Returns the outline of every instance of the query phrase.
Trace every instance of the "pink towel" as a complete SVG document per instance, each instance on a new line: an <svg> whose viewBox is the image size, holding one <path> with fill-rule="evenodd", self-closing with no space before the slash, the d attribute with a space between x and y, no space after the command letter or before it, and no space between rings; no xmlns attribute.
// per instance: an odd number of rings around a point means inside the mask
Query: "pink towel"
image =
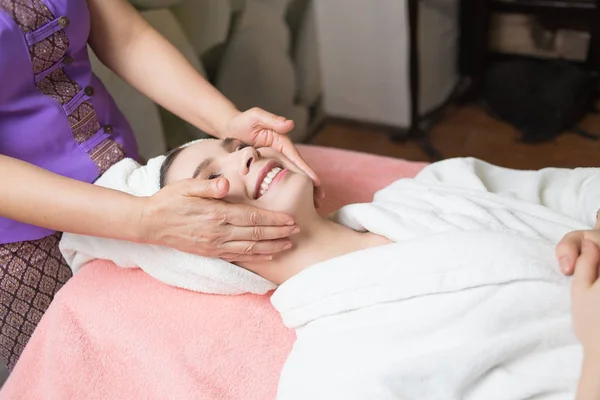
<svg viewBox="0 0 600 400"><path fill-rule="evenodd" d="M167 286L151 278L140 270L121 269L107 261L96 261L88 265L63 287L45 315L0 394L0 399L234 399L255 400L274 399L280 372L294 339L294 334L285 328L269 301L269 296L218 296L201 294ZM303 155L322 177L328 197L321 212L326 214L347 203L370 201L374 191L403 176L414 176L424 164L345 151L300 145Z"/></svg>

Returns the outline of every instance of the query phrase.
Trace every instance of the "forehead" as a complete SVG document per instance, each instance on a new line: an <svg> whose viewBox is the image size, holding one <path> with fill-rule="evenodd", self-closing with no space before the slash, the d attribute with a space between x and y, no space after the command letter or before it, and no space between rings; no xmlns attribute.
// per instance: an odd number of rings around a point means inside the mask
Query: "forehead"
<svg viewBox="0 0 600 400"><path fill-rule="evenodd" d="M204 140L184 148L174 160L170 168L168 173L170 181L174 181L189 178L197 166L206 159L216 157L227 152L221 147L222 140L208 140Z"/></svg>
<svg viewBox="0 0 600 400"><path fill-rule="evenodd" d="M201 157L209 157L214 155L219 152L223 152L222 144L223 140L211 139L206 139L188 146L183 149L178 158Z"/></svg>

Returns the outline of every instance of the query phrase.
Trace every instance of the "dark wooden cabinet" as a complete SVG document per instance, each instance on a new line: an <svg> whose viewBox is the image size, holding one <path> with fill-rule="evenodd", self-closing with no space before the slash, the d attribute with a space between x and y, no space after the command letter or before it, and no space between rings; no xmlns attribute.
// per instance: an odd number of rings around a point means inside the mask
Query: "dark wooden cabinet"
<svg viewBox="0 0 600 400"><path fill-rule="evenodd" d="M569 20L576 19L587 22L591 36L587 59L585 63L586 67L595 72L600 72L600 0L461 0L460 17L460 24L461 28L460 41L459 70L461 75L471 78L472 83L470 92L471 96L479 93L485 70L490 60L490 54L488 50L490 22L492 13L496 12L517 13L551 17L556 19Z"/></svg>

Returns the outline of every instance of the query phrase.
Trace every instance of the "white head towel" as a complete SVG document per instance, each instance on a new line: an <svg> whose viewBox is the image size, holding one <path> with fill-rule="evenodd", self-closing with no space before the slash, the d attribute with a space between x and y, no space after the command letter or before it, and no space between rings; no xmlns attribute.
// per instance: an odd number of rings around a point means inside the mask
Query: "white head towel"
<svg viewBox="0 0 600 400"><path fill-rule="evenodd" d="M247 270L220 259L197 256L160 246L141 244L125 241L65 233L60 243L60 250L75 274L82 266L95 259L104 259L112 261L118 266L126 268L140 268L156 279L166 284L195 291L216 294L233 294L250 293L263 294L275 288L273 283ZM166 156L160 156L150 160L145 167L130 159L124 159L107 170L94 184L122 191L138 196L151 196L159 190L159 171ZM186 144L191 145L199 140Z"/></svg>

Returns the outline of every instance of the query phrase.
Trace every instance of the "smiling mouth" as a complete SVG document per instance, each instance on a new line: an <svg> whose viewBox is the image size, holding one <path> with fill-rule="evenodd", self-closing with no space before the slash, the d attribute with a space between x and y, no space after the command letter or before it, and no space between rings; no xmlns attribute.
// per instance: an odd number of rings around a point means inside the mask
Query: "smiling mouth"
<svg viewBox="0 0 600 400"><path fill-rule="evenodd" d="M285 168L273 162L267 165L261 172L260 178L257 184L254 198L257 199L264 195L268 190L272 182L278 174L282 172Z"/></svg>

